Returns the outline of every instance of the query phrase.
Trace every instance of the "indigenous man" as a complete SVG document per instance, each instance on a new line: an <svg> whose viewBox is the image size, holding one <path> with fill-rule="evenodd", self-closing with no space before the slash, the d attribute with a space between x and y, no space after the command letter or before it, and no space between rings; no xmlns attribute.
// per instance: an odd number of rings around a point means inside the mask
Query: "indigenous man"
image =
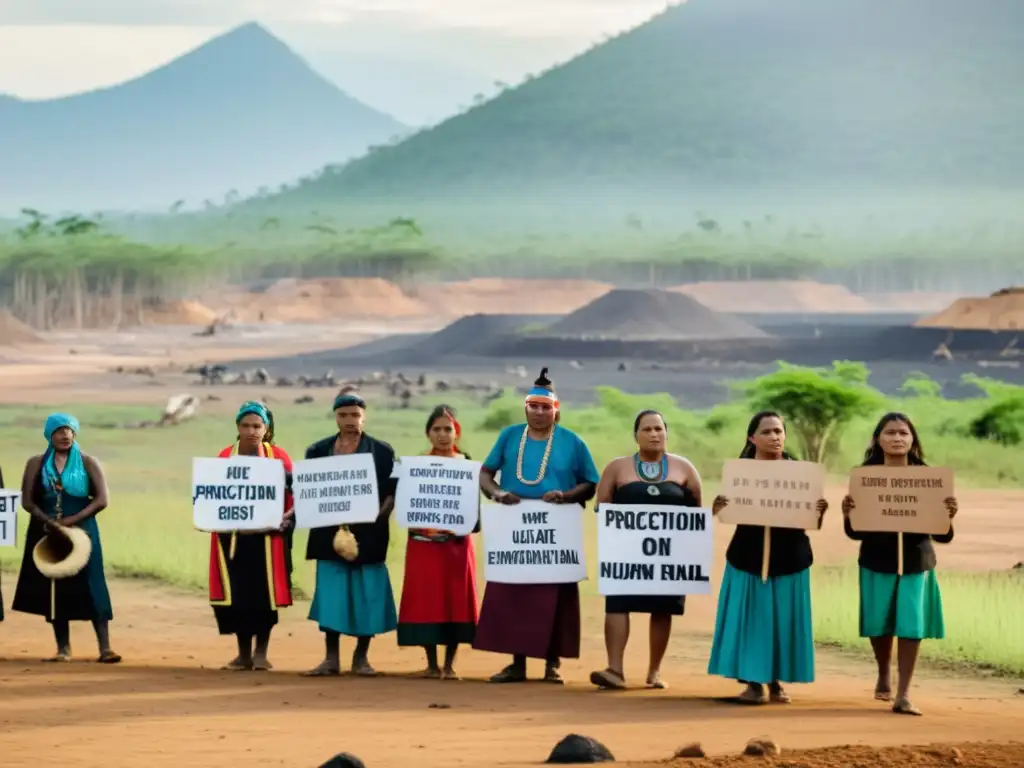
<svg viewBox="0 0 1024 768"><path fill-rule="evenodd" d="M540 499L550 503L583 505L594 496L599 474L586 444L574 433L559 425L559 402L545 368L526 397L525 408L527 423L508 427L502 431L481 469L481 489L492 501L515 506L522 499ZM501 683L526 681L526 657L545 659L546 663L544 681L559 684L564 682L558 671L561 658L578 658L580 647L580 608L578 584L507 584L488 582L473 648L513 655L513 663L490 678L490 682Z"/></svg>

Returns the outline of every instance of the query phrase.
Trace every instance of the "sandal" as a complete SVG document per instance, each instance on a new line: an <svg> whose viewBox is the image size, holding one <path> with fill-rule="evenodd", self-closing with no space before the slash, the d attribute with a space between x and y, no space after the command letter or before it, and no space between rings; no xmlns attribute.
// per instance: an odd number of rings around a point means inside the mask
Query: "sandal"
<svg viewBox="0 0 1024 768"><path fill-rule="evenodd" d="M331 676L340 676L340 668L332 663L327 661L325 661L311 670L302 673L302 676L310 677Z"/></svg>
<svg viewBox="0 0 1024 768"><path fill-rule="evenodd" d="M769 689L769 700L774 703L783 704L790 704L792 701L790 695L780 686Z"/></svg>
<svg viewBox="0 0 1024 768"><path fill-rule="evenodd" d="M750 705L762 705L767 703L768 699L763 690L749 687L736 697L736 701L741 704Z"/></svg>
<svg viewBox="0 0 1024 768"><path fill-rule="evenodd" d="M62 663L71 661L71 656L70 652L59 652L53 656L49 658L43 659L44 662L49 663Z"/></svg>
<svg viewBox="0 0 1024 768"><path fill-rule="evenodd" d="M646 686L648 689L663 690L668 688L668 685L660 678L660 672L656 672L649 676L646 682Z"/></svg>
<svg viewBox="0 0 1024 768"><path fill-rule="evenodd" d="M253 668L253 664L252 660L240 660L236 658L230 662L224 665L220 669L223 671L230 671L234 672L243 671L251 671Z"/></svg>
<svg viewBox="0 0 1024 768"><path fill-rule="evenodd" d="M546 667L544 676L542 680L546 683L564 685L564 680L557 668L548 666Z"/></svg>
<svg viewBox="0 0 1024 768"><path fill-rule="evenodd" d="M425 679L442 679L442 673L440 669L431 669L429 668L424 670L419 673L418 677Z"/></svg>
<svg viewBox="0 0 1024 768"><path fill-rule="evenodd" d="M882 689L876 689L874 693L874 699L878 701L889 703L892 702L892 694L890 690Z"/></svg>
<svg viewBox="0 0 1024 768"><path fill-rule="evenodd" d="M441 674L441 680L448 680L457 681L462 679L457 672L453 669L444 669Z"/></svg>
<svg viewBox="0 0 1024 768"><path fill-rule="evenodd" d="M380 676L380 673L365 659L352 667L352 671L355 675L363 677L375 677Z"/></svg>
<svg viewBox="0 0 1024 768"><path fill-rule="evenodd" d="M259 660L254 660L253 663L252 669L256 671L270 671L273 669L273 665L266 659L261 659Z"/></svg>
<svg viewBox="0 0 1024 768"><path fill-rule="evenodd" d="M489 678L489 682L494 683L511 683L524 682L527 680L525 669L519 669L514 665L509 665L501 671L495 674Z"/></svg>
<svg viewBox="0 0 1024 768"><path fill-rule="evenodd" d="M620 674L609 668L602 671L596 671L591 673L589 678L591 683L599 688L605 689L624 690L626 687L624 677Z"/></svg>
<svg viewBox="0 0 1024 768"><path fill-rule="evenodd" d="M913 705L906 696L896 700L892 707L893 713L905 715L922 716L922 712Z"/></svg>
<svg viewBox="0 0 1024 768"><path fill-rule="evenodd" d="M104 652L98 657L97 662L103 664L116 664L122 662L122 656L110 650Z"/></svg>

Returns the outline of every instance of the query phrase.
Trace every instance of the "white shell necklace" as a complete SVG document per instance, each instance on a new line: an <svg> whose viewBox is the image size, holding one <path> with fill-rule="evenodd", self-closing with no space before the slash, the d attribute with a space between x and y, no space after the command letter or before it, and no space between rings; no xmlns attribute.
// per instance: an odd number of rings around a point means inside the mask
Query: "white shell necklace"
<svg viewBox="0 0 1024 768"><path fill-rule="evenodd" d="M528 438L529 426L524 424L524 426L518 452L516 474L517 481L526 486L535 486L539 484L545 476L552 448L555 428L553 425L547 441L537 477L531 481L524 479L523 474L523 465L525 450Z"/></svg>

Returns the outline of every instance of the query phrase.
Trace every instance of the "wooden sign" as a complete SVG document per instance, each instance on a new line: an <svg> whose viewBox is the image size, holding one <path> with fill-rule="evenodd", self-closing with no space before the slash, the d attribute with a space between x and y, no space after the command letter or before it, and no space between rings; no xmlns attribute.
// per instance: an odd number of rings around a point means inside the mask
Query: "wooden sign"
<svg viewBox="0 0 1024 768"><path fill-rule="evenodd" d="M948 532L950 523L944 499L954 496L953 471L947 467L933 467L913 466L906 467L866 466L854 469L850 476L849 493L855 505L850 515L850 524L854 531L912 533L941 535Z"/></svg>
<svg viewBox="0 0 1024 768"><path fill-rule="evenodd" d="M783 460L769 461L746 459L732 459L724 463L720 493L728 499L728 505L718 514L722 523L740 524L809 530L818 530L819 516L815 506L824 495L825 469L823 465L812 462Z"/></svg>

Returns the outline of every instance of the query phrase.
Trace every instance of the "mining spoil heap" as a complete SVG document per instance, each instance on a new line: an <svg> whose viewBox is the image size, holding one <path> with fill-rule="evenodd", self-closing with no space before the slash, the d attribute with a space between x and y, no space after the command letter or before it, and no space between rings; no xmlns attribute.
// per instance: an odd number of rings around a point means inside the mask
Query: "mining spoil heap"
<svg viewBox="0 0 1024 768"><path fill-rule="evenodd" d="M0 314L0 346L38 342L42 339L32 328L16 318L7 309L1 309Z"/></svg>
<svg viewBox="0 0 1024 768"><path fill-rule="evenodd" d="M1013 287L1000 290L988 297L959 299L942 311L919 320L915 325L924 328L937 328L957 330L1015 331L1024 329L1024 287Z"/></svg>
<svg viewBox="0 0 1024 768"><path fill-rule="evenodd" d="M581 308L549 327L542 335L552 337L589 339L658 340L761 339L770 337L765 332L737 317L712 310L685 294L661 290L633 290L621 289L612 291Z"/></svg>
<svg viewBox="0 0 1024 768"><path fill-rule="evenodd" d="M743 313L863 313L876 312L880 309L842 285L820 283L813 281L779 280L753 280L747 281L698 282L672 287L671 291L686 295L717 311Z"/></svg>

